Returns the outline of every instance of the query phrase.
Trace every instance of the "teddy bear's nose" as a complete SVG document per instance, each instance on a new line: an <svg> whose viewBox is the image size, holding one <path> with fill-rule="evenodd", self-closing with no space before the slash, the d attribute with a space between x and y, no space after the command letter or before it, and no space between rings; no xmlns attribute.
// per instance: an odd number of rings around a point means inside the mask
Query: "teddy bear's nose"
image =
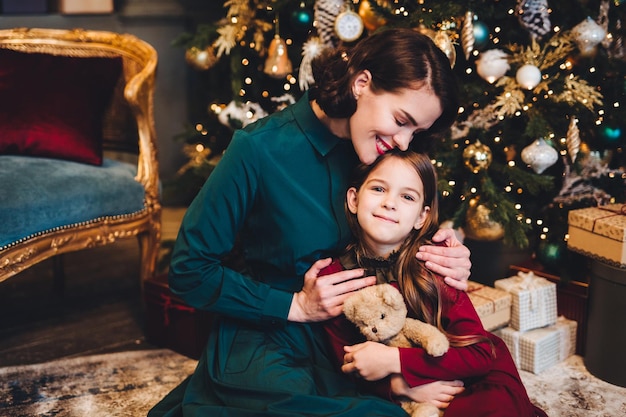
<svg viewBox="0 0 626 417"><path fill-rule="evenodd" d="M375 327L373 327L372 330L373 333L377 333L377 328Z"/></svg>

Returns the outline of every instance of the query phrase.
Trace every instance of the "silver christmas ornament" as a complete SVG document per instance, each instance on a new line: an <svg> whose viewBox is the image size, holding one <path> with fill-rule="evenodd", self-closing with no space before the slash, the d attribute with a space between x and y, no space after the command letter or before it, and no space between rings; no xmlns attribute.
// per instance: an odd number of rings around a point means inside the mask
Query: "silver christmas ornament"
<svg viewBox="0 0 626 417"><path fill-rule="evenodd" d="M522 161L531 167L535 173L540 174L544 172L549 167L556 163L558 156L558 152L542 138L536 140L522 150L521 157Z"/></svg>
<svg viewBox="0 0 626 417"><path fill-rule="evenodd" d="M519 18L521 25L527 29L533 38L539 38L548 33L551 29L551 24L549 16L548 0L518 0L516 8L516 12Z"/></svg>
<svg viewBox="0 0 626 417"><path fill-rule="evenodd" d="M516 80L522 87L526 89L531 90L539 84L541 80L541 72L539 68L534 65L530 64L526 64L519 68L516 74Z"/></svg>
<svg viewBox="0 0 626 417"><path fill-rule="evenodd" d="M499 49L494 49L482 52L476 62L477 72L480 76L488 82L493 83L506 74L510 67L507 54L503 51Z"/></svg>
<svg viewBox="0 0 626 417"><path fill-rule="evenodd" d="M589 17L588 17L572 29L572 34L574 37L575 41L583 55L588 55L594 52L596 46L604 40L607 34L606 30Z"/></svg>

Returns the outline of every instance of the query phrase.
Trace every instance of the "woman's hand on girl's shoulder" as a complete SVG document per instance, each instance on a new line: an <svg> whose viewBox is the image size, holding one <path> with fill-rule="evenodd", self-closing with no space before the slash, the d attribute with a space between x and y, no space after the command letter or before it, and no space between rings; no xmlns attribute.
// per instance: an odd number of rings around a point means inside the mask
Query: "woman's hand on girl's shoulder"
<svg viewBox="0 0 626 417"><path fill-rule="evenodd" d="M422 245L416 255L418 259L425 261L426 267L435 273L441 275L446 283L456 289L466 291L471 268L470 253L469 249L462 244L458 239L453 229L440 229L435 234L432 239L435 245Z"/></svg>

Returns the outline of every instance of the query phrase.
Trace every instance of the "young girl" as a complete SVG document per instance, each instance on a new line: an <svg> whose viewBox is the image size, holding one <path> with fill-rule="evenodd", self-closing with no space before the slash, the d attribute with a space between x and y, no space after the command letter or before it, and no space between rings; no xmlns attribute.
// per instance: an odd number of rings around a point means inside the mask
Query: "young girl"
<svg viewBox="0 0 626 417"><path fill-rule="evenodd" d="M341 371L361 379L364 388L394 400L404 397L420 402L430 402L441 408L446 408L445 416L497 416L526 417L545 416L544 412L531 404L511 356L502 340L485 330L467 295L444 284L413 255L421 245L426 244L438 227L438 208L435 170L427 156L410 151L395 150L382 155L371 165L360 165L354 182L347 192L346 209L349 224L356 239L347 252L322 271L324 275L346 269L365 268L368 274L376 274L378 283L390 283L398 288L405 298L410 316L435 325L448 336L451 347L442 357L431 357L421 348L396 348L373 342L364 342L364 336L342 315L326 323L326 328ZM436 381L450 381L438 386Z"/></svg>

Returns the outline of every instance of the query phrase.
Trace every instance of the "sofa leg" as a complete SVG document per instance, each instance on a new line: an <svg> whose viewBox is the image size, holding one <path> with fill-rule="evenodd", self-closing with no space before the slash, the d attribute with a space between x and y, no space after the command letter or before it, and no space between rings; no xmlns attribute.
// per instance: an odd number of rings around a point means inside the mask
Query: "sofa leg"
<svg viewBox="0 0 626 417"><path fill-rule="evenodd" d="M65 291L65 281L64 262L63 253L52 257L53 265L53 288L56 293L61 294Z"/></svg>

